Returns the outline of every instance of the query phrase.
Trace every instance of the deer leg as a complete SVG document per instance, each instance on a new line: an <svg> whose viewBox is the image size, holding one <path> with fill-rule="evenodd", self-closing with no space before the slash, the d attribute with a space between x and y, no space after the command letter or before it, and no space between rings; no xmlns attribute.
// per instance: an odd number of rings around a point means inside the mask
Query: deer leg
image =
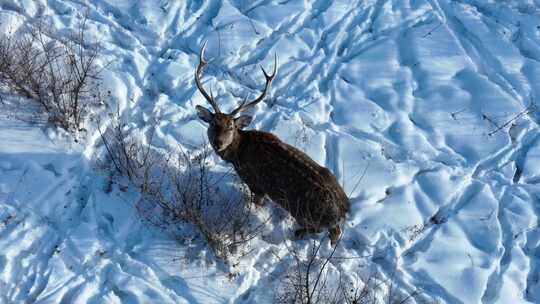
<svg viewBox="0 0 540 304"><path fill-rule="evenodd" d="M253 195L252 200L255 205L259 207L262 206L264 206L266 202L265 201L265 194L255 193L253 193Z"/></svg>
<svg viewBox="0 0 540 304"><path fill-rule="evenodd" d="M339 226L335 226L328 229L328 230L331 243L332 246L335 246L341 234L341 230Z"/></svg>
<svg viewBox="0 0 540 304"><path fill-rule="evenodd" d="M306 234L314 234L322 232L322 229L318 228L310 228L302 227L304 228L300 228L295 231L295 237L296 239L300 239L304 238Z"/></svg>

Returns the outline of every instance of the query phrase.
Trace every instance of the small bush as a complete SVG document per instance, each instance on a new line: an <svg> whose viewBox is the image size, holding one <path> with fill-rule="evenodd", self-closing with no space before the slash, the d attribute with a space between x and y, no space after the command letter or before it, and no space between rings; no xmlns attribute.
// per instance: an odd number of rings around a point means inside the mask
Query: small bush
<svg viewBox="0 0 540 304"><path fill-rule="evenodd" d="M318 303L331 304L401 304L424 303L434 303L423 294L420 289L416 289L411 292L398 291L394 282L394 274L389 278L385 279L379 278L373 273L363 279L357 276L354 280L349 272L337 266L341 258L334 256L339 243L326 254L322 254L321 245L327 242L312 240L308 247L301 249L296 243L288 247L288 256L290 265L281 281L281 285L274 297L274 303L285 304L314 304Z"/></svg>
<svg viewBox="0 0 540 304"><path fill-rule="evenodd" d="M83 122L91 107L101 103L98 90L99 76L100 71L96 63L99 53L99 45L95 43L90 43L85 33L86 23L86 17L84 17L73 34L68 37L61 37L53 30L41 21L27 26L15 34L11 33L4 35L0 38L0 84L9 90L39 103L48 115L49 121L71 132L77 132L82 128Z"/></svg>
<svg viewBox="0 0 540 304"><path fill-rule="evenodd" d="M336 245L328 256L323 258L320 253L322 241L317 244L313 240L305 253L294 247L288 247L289 255L292 259L292 265L286 273L279 292L275 295L274 302L282 304L303 304L326 303L340 303L341 295L340 290L336 289L337 286L328 286L328 281L329 270L328 265L337 247Z"/></svg>

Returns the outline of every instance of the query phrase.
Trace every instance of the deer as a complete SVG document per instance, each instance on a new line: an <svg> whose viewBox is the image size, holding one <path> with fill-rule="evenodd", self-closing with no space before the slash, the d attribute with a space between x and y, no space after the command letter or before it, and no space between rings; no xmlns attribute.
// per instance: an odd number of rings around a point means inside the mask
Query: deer
<svg viewBox="0 0 540 304"><path fill-rule="evenodd" d="M196 106L197 115L203 121L208 123L207 134L209 142L216 154L223 160L232 164L239 177L248 187L252 194L252 203L260 207L265 204L266 196L290 213L300 227L294 234L297 239L302 238L307 234L321 233L326 228L333 247L341 236L341 225L350 208L350 202L343 189L329 169L321 166L302 151L282 141L272 133L254 130L243 130L252 122L252 116L241 113L260 103L266 96L277 73L277 53L274 57L274 69L270 76L261 65L266 82L262 93L253 100L247 102L247 97L229 114L223 113L216 102L211 90L209 95L202 85L201 77L204 69L208 62L204 59L206 41L199 52L199 63L195 71L195 84L200 92L213 109L213 113L209 109L199 105Z"/></svg>

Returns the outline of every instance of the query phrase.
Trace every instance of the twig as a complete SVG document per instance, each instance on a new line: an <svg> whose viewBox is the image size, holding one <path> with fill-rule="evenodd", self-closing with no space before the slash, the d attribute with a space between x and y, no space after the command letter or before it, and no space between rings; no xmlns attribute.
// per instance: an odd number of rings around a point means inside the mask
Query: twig
<svg viewBox="0 0 540 304"><path fill-rule="evenodd" d="M116 161L116 159L113 155L111 148L109 145L108 140L106 139L99 126L97 126L98 131L102 140L103 141L107 151L115 167L120 174L122 171Z"/></svg>
<svg viewBox="0 0 540 304"><path fill-rule="evenodd" d="M422 38L427 38L425 37L429 36L441 26L442 26L443 23L441 21L437 26L430 30L429 32L422 36Z"/></svg>
<svg viewBox="0 0 540 304"><path fill-rule="evenodd" d="M309 300L313 294L314 291L316 290L323 272L329 262L332 258L337 249L340 242L342 238L343 234L344 233L342 233L334 246L333 250L332 251L328 257L325 260L318 273L317 278L313 286L313 290L311 294ZM318 251L322 242L321 242L318 247L317 250ZM308 272L309 274L309 270L308 268Z"/></svg>
<svg viewBox="0 0 540 304"><path fill-rule="evenodd" d="M451 116L454 120L458 120L457 115L467 110L468 109L464 108L458 111L454 112L453 112L450 114Z"/></svg>
<svg viewBox="0 0 540 304"><path fill-rule="evenodd" d="M355 192L357 188L360 184L364 177L371 163L372 162L368 162L366 165L362 174L356 183L354 187L351 191L348 196L349 196Z"/></svg>
<svg viewBox="0 0 540 304"><path fill-rule="evenodd" d="M531 113L535 111L536 109L536 105L535 103L531 103L528 107L503 124L504 125L499 126L494 130L489 133L488 132L488 136L491 136L503 129L518 119L523 116ZM488 115L483 114L483 117L492 123L496 126L498 125L486 116Z"/></svg>
<svg viewBox="0 0 540 304"><path fill-rule="evenodd" d="M497 128L499 128L498 124L488 116L487 115L487 114L482 113L482 117L483 119L488 121L489 122Z"/></svg>

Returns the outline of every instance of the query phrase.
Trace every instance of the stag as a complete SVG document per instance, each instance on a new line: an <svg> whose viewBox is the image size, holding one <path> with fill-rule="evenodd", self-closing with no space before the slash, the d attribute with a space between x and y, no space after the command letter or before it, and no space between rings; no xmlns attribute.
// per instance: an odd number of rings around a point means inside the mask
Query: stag
<svg viewBox="0 0 540 304"><path fill-rule="evenodd" d="M300 239L307 233L318 233L326 229L329 233L331 244L335 245L341 233L340 224L343 220L350 207L349 200L333 174L326 168L319 165L307 155L294 147L283 142L277 137L271 133L253 130L242 130L252 122L252 116L239 114L261 102L266 96L276 75L277 69L277 54L275 57L274 68L271 76L261 67L266 80L265 86L261 94L252 101L247 102L247 98L235 109L228 114L222 112L216 102L212 93L208 94L202 85L201 75L207 63L204 58L206 42L199 52L199 63L195 72L195 80L197 88L214 110L213 114L209 109L196 105L199 119L209 124L207 131L209 141L215 152L225 161L231 163L240 177L248 186L253 195L253 202L257 205L262 206L267 196L286 210L294 217L300 228L295 231L295 236Z"/></svg>

